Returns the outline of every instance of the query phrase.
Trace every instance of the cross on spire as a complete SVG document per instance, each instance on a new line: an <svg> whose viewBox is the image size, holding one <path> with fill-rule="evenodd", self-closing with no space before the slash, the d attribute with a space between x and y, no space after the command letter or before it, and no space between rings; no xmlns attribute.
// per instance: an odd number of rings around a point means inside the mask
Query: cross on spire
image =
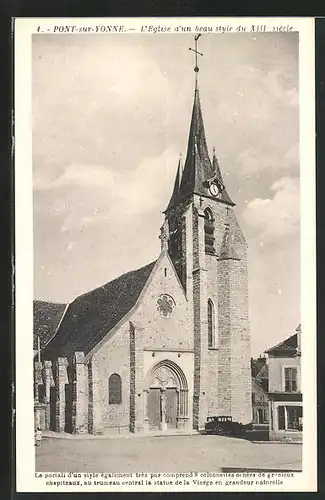
<svg viewBox="0 0 325 500"><path fill-rule="evenodd" d="M198 40L201 35L202 34L198 34L194 36L195 45L195 49L191 48L189 48L189 50L194 52L195 54L195 65L194 69L195 73L195 90L197 90L197 75L199 71L198 62L198 57L196 56L200 55L203 56L203 54L197 50L197 48Z"/></svg>
<svg viewBox="0 0 325 500"><path fill-rule="evenodd" d="M214 196L211 192L210 188L212 182L217 185L218 192L215 196L216 201L223 203L230 206L236 205L230 198L224 184L215 151L213 149L213 157L210 161L210 157L205 135L205 131L200 101L197 77L199 71L198 62L199 56L204 56L198 49L199 34L194 36L195 48L190 47L189 50L195 54L195 86L194 99L186 154L184 164L180 160L178 167L173 190L171 198L167 207L166 212L177 206L191 195L195 193L210 198Z"/></svg>

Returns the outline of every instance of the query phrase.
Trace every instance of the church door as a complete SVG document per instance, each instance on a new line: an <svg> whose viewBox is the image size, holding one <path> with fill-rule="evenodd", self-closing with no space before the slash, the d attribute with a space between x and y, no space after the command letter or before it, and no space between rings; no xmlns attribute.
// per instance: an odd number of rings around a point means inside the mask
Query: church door
<svg viewBox="0 0 325 500"><path fill-rule="evenodd" d="M160 388L150 388L148 396L148 409L149 429L157 429L160 427L161 417L161 392Z"/></svg>
<svg viewBox="0 0 325 500"><path fill-rule="evenodd" d="M177 392L175 388L167 388L165 398L166 396L166 419L167 427L170 428L176 428L177 424L177 412L178 400L178 396Z"/></svg>
<svg viewBox="0 0 325 500"><path fill-rule="evenodd" d="M159 429L163 431L171 429L183 428L189 420L188 413L188 391L187 382L184 374L180 367L170 360L166 359L157 363L147 375L147 379L144 402L145 408L145 422L149 425L149 429Z"/></svg>

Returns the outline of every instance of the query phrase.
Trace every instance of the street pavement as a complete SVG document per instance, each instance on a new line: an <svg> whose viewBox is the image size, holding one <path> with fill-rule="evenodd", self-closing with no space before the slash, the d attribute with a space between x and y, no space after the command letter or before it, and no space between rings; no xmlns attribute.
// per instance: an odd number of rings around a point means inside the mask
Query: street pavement
<svg viewBox="0 0 325 500"><path fill-rule="evenodd" d="M173 436L151 436L126 438L80 439L58 439L44 438L40 447L35 447L36 457L35 472L116 472L211 472L224 471L230 468L236 468L280 470L302 470L302 448L300 444L271 443L265 442L255 443L242 439L220 436L188 435Z"/></svg>

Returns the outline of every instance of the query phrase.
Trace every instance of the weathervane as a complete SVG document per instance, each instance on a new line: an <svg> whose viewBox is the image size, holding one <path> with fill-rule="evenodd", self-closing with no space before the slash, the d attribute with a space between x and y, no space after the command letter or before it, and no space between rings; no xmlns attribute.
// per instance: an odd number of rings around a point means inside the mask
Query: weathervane
<svg viewBox="0 0 325 500"><path fill-rule="evenodd" d="M202 34L198 34L194 36L195 45L195 49L189 48L189 50L194 52L195 54L195 65L194 69L195 73L195 89L197 89L197 74L199 71L198 63L198 59L197 56L199 55L203 56L203 54L197 50L197 46L198 40L201 35Z"/></svg>

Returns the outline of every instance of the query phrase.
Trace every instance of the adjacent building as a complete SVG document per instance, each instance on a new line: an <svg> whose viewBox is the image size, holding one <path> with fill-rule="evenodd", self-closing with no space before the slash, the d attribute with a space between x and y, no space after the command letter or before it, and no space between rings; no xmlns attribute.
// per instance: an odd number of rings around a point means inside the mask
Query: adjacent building
<svg viewBox="0 0 325 500"><path fill-rule="evenodd" d="M301 388L301 325L299 325L293 335L266 351L267 356L268 376L268 395L270 399L270 419L269 430L270 440L280 440L285 439L298 440L302 440L303 418L303 398Z"/></svg>

